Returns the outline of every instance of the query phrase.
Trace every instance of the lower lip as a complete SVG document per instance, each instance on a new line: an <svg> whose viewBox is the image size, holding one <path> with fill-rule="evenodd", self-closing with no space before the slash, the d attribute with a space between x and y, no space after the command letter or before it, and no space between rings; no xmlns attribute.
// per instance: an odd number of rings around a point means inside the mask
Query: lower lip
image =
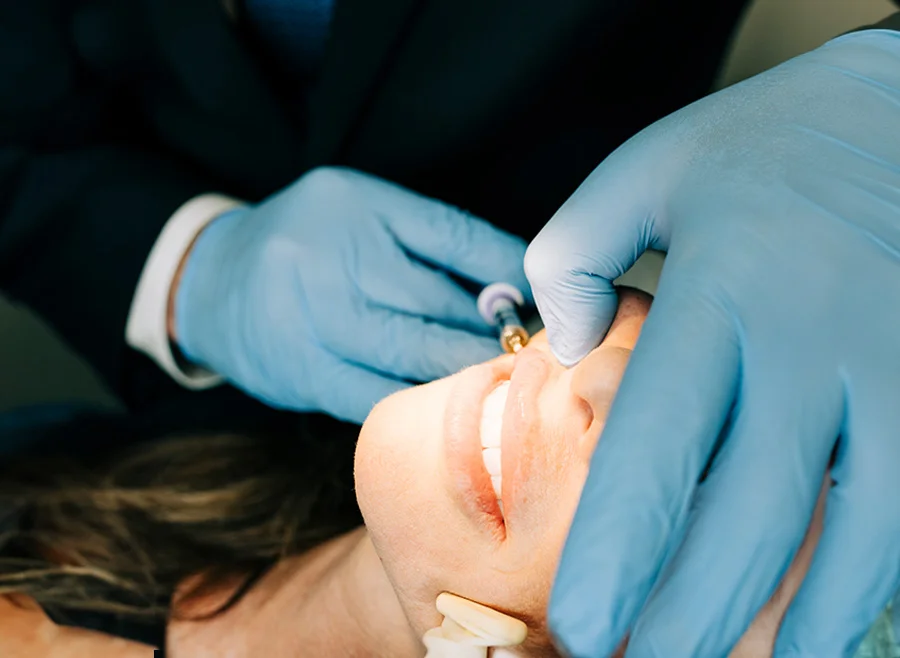
<svg viewBox="0 0 900 658"><path fill-rule="evenodd" d="M458 504L478 526L501 538L505 535L504 520L488 473L483 463L480 430L480 424L484 399L498 385L510 377L514 363L511 357L473 367L461 373L450 395L444 416L445 453L451 491Z"/></svg>

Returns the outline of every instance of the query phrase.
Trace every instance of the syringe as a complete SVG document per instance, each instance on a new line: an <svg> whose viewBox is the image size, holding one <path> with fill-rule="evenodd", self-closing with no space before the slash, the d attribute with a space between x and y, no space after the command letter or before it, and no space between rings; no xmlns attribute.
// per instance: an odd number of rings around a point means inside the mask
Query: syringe
<svg viewBox="0 0 900 658"><path fill-rule="evenodd" d="M491 325L498 325L500 329L499 341L504 350L509 353L516 353L527 344L529 337L518 315L517 306L524 306L524 298L520 290L507 283L498 282L485 287L479 295L477 301L477 306L482 317Z"/></svg>

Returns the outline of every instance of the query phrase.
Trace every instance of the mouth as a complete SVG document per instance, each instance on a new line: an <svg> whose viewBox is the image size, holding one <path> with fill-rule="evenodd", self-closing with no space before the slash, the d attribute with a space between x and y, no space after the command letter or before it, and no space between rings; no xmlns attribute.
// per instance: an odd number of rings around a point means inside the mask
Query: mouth
<svg viewBox="0 0 900 658"><path fill-rule="evenodd" d="M504 413L510 387L510 380L505 380L496 386L486 397L483 402L480 423L480 436L482 460L485 469L491 478L491 482L501 514L503 513L502 490L502 446L501 437Z"/></svg>
<svg viewBox="0 0 900 658"><path fill-rule="evenodd" d="M472 368L461 376L449 399L445 417L445 439L446 461L451 481L451 490L458 503L477 524L499 538L505 538L515 499L521 490L521 479L527 476L526 462L528 439L534 435L533 427L537 414L537 397L549 373L549 364L539 351L526 348L518 353Z"/></svg>

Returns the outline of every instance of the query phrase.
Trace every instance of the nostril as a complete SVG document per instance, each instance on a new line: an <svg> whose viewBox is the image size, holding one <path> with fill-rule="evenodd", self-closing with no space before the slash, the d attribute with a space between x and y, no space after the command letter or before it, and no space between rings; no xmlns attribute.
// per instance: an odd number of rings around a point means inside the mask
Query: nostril
<svg viewBox="0 0 900 658"><path fill-rule="evenodd" d="M605 423L605 414L601 416L595 415L595 410L588 401L578 398L578 407L579 431L576 452L579 458L586 462L589 462L598 441L601 432Z"/></svg>

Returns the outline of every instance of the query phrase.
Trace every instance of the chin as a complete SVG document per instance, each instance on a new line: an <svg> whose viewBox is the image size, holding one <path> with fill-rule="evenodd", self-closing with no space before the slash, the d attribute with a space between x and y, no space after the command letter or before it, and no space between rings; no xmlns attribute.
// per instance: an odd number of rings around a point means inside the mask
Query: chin
<svg viewBox="0 0 900 658"><path fill-rule="evenodd" d="M367 525L370 526L379 515L378 502L388 495L393 485L392 480L384 476L385 473L393 473L397 467L397 443L405 440L404 436L398 436L394 442L389 441L393 428L395 432L399 430L396 423L398 402L408 391L401 391L379 402L370 413L363 425L358 439L355 453L354 476L357 500Z"/></svg>
<svg viewBox="0 0 900 658"><path fill-rule="evenodd" d="M443 415L442 392L445 379L427 385L414 387L393 394L376 405L365 421L358 440L355 457L355 483L357 500L369 533L376 545L404 546L404 542L415 545L418 541L416 530L420 524L412 521L418 518L429 518L428 510L435 505L437 479L440 464L438 460L441 437L440 427Z"/></svg>

